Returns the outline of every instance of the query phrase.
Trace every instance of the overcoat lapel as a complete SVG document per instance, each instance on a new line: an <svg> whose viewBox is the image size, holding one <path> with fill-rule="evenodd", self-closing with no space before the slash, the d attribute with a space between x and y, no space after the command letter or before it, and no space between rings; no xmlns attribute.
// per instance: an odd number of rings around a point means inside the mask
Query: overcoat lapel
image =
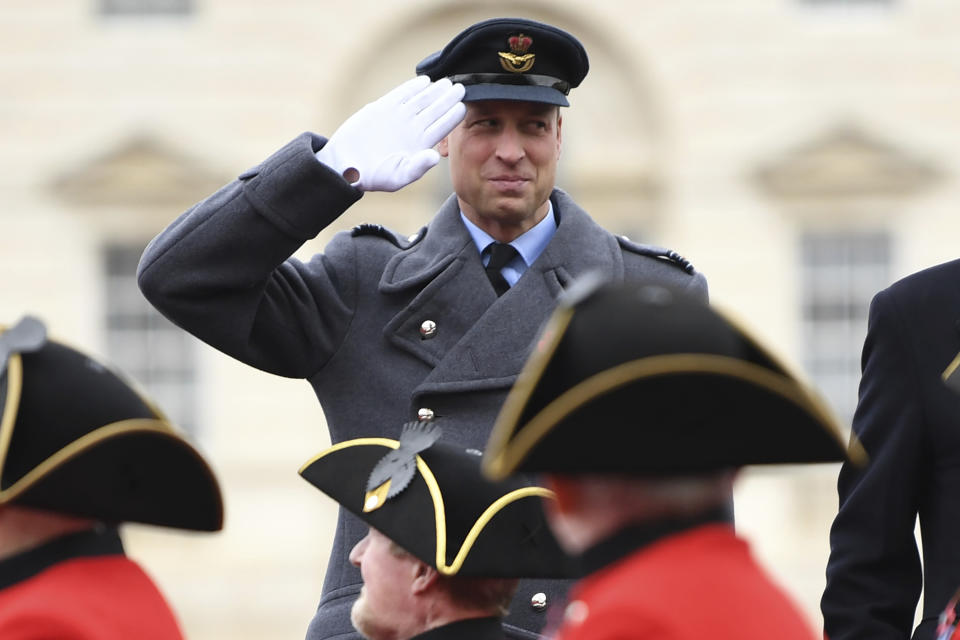
<svg viewBox="0 0 960 640"><path fill-rule="evenodd" d="M457 200L451 195L429 225L422 241L395 256L387 263L379 285L380 294L407 297L409 301L384 327L384 337L388 342L433 366L437 366L470 328L488 309L497 298L486 276L474 244L460 218ZM429 319L437 324L436 334L427 340L420 335L421 324Z"/></svg>
<svg viewBox="0 0 960 640"><path fill-rule="evenodd" d="M510 387L529 354L532 343L565 287L575 278L589 271L599 271L605 276L616 280L623 278L622 254L616 239L597 225L561 190L553 193L554 208L560 221L557 231L542 254L511 289L497 298L483 270L479 254L460 218L456 198L449 199L431 223L423 240L409 251L402 252L389 262L380 283L380 292L390 294L412 291L415 297L385 327L385 338L393 344L432 365L434 369L413 394L463 391ZM437 325L436 336L423 340L419 334L420 323L432 319Z"/></svg>

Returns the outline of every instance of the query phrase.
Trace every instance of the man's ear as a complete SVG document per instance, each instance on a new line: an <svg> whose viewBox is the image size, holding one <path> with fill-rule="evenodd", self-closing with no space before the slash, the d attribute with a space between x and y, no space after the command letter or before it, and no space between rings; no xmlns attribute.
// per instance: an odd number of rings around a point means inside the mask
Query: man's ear
<svg viewBox="0 0 960 640"><path fill-rule="evenodd" d="M544 500L544 508L553 512L562 514L567 513L576 508L582 499L582 493L575 481L571 481L568 477L561 475L545 474L542 478L544 486L554 492L555 499L551 500Z"/></svg>
<svg viewBox="0 0 960 640"><path fill-rule="evenodd" d="M442 157L448 157L449 153L449 145L448 140L449 136L442 138L442 140L437 144L436 148Z"/></svg>
<svg viewBox="0 0 960 640"><path fill-rule="evenodd" d="M413 568L414 574L411 584L411 589L413 594L417 595L421 594L429 589L436 583L439 578L439 573L435 568L419 560Z"/></svg>
<svg viewBox="0 0 960 640"><path fill-rule="evenodd" d="M560 112L560 108L556 107L558 111L557 116L557 157L560 157L562 150L562 116Z"/></svg>

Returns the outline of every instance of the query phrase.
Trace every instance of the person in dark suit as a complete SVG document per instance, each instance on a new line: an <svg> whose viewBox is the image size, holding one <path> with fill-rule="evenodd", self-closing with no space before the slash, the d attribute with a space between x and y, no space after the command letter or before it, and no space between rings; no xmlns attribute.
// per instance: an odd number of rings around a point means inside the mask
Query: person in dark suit
<svg viewBox="0 0 960 640"><path fill-rule="evenodd" d="M354 114L328 139L307 132L180 217L147 247L137 271L142 293L168 318L214 347L253 366L275 374L309 380L322 406L333 443L375 430L396 438L396 420L445 418L445 439L469 447L480 447L543 322L573 278L592 270L616 280L645 278L686 289L705 299L706 279L675 252L639 245L601 229L554 181L563 137L561 109L588 72L588 58L578 39L559 29L536 21L501 18L473 24L419 64L416 77ZM330 224L367 191L400 189L432 166L446 155L455 192L427 225L409 239L373 224L338 233L323 251L304 263L288 256ZM320 605L307 636L316 640L352 633L348 612L360 588L360 575L348 560L348 551L365 533L361 522L341 512ZM551 604L563 596L557 584L522 583L506 626L516 638L535 638Z"/></svg>
<svg viewBox="0 0 960 640"><path fill-rule="evenodd" d="M203 458L147 399L115 372L82 353L47 337L44 325L29 316L12 327L0 327L0 587L0 638L11 640L54 638L61 640L182 640L179 624L159 590L138 564L126 557L117 527L123 522L136 522L190 530L215 531L222 527L223 507L217 480Z"/></svg>
<svg viewBox="0 0 960 640"><path fill-rule="evenodd" d="M540 501L553 499L549 491L516 477L494 484L480 474L480 452L440 442L440 422L412 422L405 424L399 439L361 438L343 442L318 454L300 468L302 476L368 525L370 530L350 551L350 561L362 571L363 587L351 610L352 623L367 640L503 640L502 621L521 576L555 577L569 575L569 561L547 528Z"/></svg>
<svg viewBox="0 0 960 640"><path fill-rule="evenodd" d="M872 460L864 470L843 465L838 478L839 509L830 533L831 551L826 573L827 582L821 603L826 635L832 640L875 639L911 638L918 597L923 592L923 616L912 637L918 640L932 640L938 616L960 584L960 548L957 544L960 516L957 503L960 484L960 396L948 387L943 375L955 372L960 343L960 259L910 275L875 295L870 307L867 336L863 348L859 399L852 428ZM919 515L924 560L922 565L913 532Z"/></svg>
<svg viewBox="0 0 960 640"><path fill-rule="evenodd" d="M847 453L837 424L816 394L773 357L751 335L706 303L660 285L585 283L560 303L499 415L484 455L484 469L493 480L518 471L542 474L545 486L555 491L556 499L545 504L549 525L564 548L578 557L583 578L574 587L555 637L559 640L702 640L814 640L814 631L788 596L768 576L725 516L737 469L743 466L840 461Z"/></svg>

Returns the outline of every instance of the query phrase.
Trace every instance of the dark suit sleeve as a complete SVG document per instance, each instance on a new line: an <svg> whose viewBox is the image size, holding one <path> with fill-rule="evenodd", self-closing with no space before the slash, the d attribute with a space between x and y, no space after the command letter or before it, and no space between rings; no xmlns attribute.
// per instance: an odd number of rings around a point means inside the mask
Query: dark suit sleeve
<svg viewBox="0 0 960 640"><path fill-rule="evenodd" d="M325 251L305 264L289 257L307 240L315 236L362 195L316 159L313 153L324 144L323 138L304 133L261 164L183 214L149 244L138 267L138 283L145 297L162 313L178 325L214 347L260 369L289 377L308 377L317 371L336 349L352 317L356 290L356 262L352 243L341 233Z"/></svg>
<svg viewBox="0 0 960 640"><path fill-rule="evenodd" d="M918 504L918 490L923 474L924 426L918 384L920 377L896 299L888 290L877 295L872 302L862 360L863 373L853 427L871 459L863 470L845 462L838 479L839 510L830 533L831 552L827 570L827 585L821 603L827 637L833 640L909 638L921 586L921 567L914 535Z"/></svg>

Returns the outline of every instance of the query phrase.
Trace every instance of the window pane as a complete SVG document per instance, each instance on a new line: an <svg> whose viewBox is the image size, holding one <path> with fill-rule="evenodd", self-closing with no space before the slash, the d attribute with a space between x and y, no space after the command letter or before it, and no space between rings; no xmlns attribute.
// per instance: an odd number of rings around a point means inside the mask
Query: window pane
<svg viewBox="0 0 960 640"><path fill-rule="evenodd" d="M101 15L138 16L183 15L187 15L191 13L193 6L193 0L100 0L100 10Z"/></svg>
<svg viewBox="0 0 960 640"><path fill-rule="evenodd" d="M164 413L178 426L189 433L195 431L196 371L195 340L164 318L142 297L135 280L136 267L144 246L113 245L105 248L103 258L107 305L104 324L108 354L113 363L140 384Z"/></svg>
<svg viewBox="0 0 960 640"><path fill-rule="evenodd" d="M847 232L843 233L807 233L801 239L802 281L801 308L805 368L841 420L849 426L856 404L860 372L860 355L865 334L869 304L874 294L888 284L891 251L889 235L879 232Z"/></svg>

